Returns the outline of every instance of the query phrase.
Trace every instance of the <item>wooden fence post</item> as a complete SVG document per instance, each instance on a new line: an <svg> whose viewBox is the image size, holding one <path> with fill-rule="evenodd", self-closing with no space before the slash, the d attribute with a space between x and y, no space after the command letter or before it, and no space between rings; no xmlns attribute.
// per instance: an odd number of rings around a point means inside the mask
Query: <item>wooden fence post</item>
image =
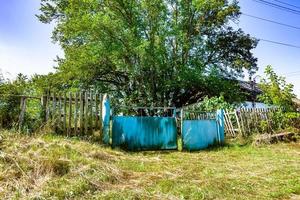
<svg viewBox="0 0 300 200"><path fill-rule="evenodd" d="M44 94L41 98L42 113L42 118L43 122L47 122L47 117L46 119L47 111L47 98Z"/></svg>
<svg viewBox="0 0 300 200"><path fill-rule="evenodd" d="M234 112L238 127L238 130L241 135L243 135L243 131L242 130L240 121L238 115L237 110L234 111Z"/></svg>
<svg viewBox="0 0 300 200"><path fill-rule="evenodd" d="M76 92L75 95L75 106L74 121L74 131L76 137L78 134L78 129L77 131L78 127L78 92Z"/></svg>
<svg viewBox="0 0 300 200"><path fill-rule="evenodd" d="M84 125L85 135L89 134L88 133L88 120L89 122L88 115L88 111L89 105L88 98L88 94L89 93L85 92L85 98L84 105L85 103L84 110Z"/></svg>
<svg viewBox="0 0 300 200"><path fill-rule="evenodd" d="M50 114L50 100L48 92L46 98L47 99L46 102L46 122L48 122Z"/></svg>
<svg viewBox="0 0 300 200"><path fill-rule="evenodd" d="M59 102L58 115L58 127L62 128L61 127L62 110L62 99L61 95L59 95L58 104Z"/></svg>
<svg viewBox="0 0 300 200"><path fill-rule="evenodd" d="M71 136L72 134L72 94L70 91L69 96L69 109L68 124L68 136Z"/></svg>
<svg viewBox="0 0 300 200"><path fill-rule="evenodd" d="M98 91L96 91L95 96L95 130L99 130L99 111L98 102L99 102L98 98L99 96Z"/></svg>
<svg viewBox="0 0 300 200"><path fill-rule="evenodd" d="M52 107L53 105L52 110L52 120L55 120L56 123L56 97L54 93L52 97L53 98L52 101Z"/></svg>
<svg viewBox="0 0 300 200"><path fill-rule="evenodd" d="M84 113L84 95L82 91L80 91L80 106L79 117L80 123L79 121L80 125L80 134L83 135L84 127L83 129L84 125L84 117L83 119Z"/></svg>
<svg viewBox="0 0 300 200"><path fill-rule="evenodd" d="M90 131L89 129L90 134L92 134L94 129L94 123L93 119L94 121L93 110L93 92L91 89L90 94L90 108L89 112L90 112L89 117L89 121Z"/></svg>
<svg viewBox="0 0 300 200"><path fill-rule="evenodd" d="M64 109L63 116L63 124L64 134L68 133L67 132L67 121L66 123L67 117L67 104L66 106L67 102L66 98L67 100L66 93L64 93L64 101L63 105L64 103L63 108Z"/></svg>
<svg viewBox="0 0 300 200"><path fill-rule="evenodd" d="M24 120L26 109L26 97L21 97L20 109L21 109L20 115L19 118L19 132L23 131L22 130Z"/></svg>

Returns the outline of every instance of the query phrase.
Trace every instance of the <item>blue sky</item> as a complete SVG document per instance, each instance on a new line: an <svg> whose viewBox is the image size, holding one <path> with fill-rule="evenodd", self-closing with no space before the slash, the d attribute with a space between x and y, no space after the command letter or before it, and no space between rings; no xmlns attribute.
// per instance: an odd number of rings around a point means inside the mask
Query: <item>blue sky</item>
<svg viewBox="0 0 300 200"><path fill-rule="evenodd" d="M36 73L41 74L46 74L53 70L55 55L63 55L62 51L58 45L52 43L51 36L53 25L47 25L40 23L34 15L38 13L39 5L39 0L0 0L0 67L7 77L11 78L20 72L29 75ZM300 71L300 49L282 46L261 41L258 46L253 52L258 59L258 65L260 69L258 74L262 74L266 65L272 65L278 74L287 76L287 80L295 85L295 92L300 98L300 73L292 73L290 72ZM240 27L247 33L258 38L266 39L300 46L300 30L289 28L250 18L242 15L239 24L235 27ZM253 0L240 0L241 12L264 18L300 27L300 15L297 15L264 5L258 3ZM282 0L288 3L293 4L300 7L300 1L296 0ZM273 0L267 0L274 3L279 3Z"/></svg>
<svg viewBox="0 0 300 200"><path fill-rule="evenodd" d="M272 65L277 73L287 77L287 81L295 85L295 93L300 97L300 49L260 41L257 48L253 52L258 59L258 64L259 68L258 75L264 74L263 73L265 66ZM292 44L300 47L300 30L290 28L255 19L242 15L238 27L242 28L247 33L258 38L271 40L284 43ZM241 0L240 4L242 12L259 17L295 26L300 27L300 15L293 14L291 13L258 3L252 0ZM281 0L287 3L295 5L300 7L300 0ZM273 0L267 0L277 4L279 3ZM299 73L290 73L298 71Z"/></svg>
<svg viewBox="0 0 300 200"><path fill-rule="evenodd" d="M39 11L38 11L40 4L39 0L0 0L0 67L7 77L11 78L20 72L29 75L36 73L41 74L45 74L53 70L54 63L53 61L56 57L56 55L63 55L63 54L59 46L52 43L51 36L53 25L48 25L40 23L35 16Z"/></svg>

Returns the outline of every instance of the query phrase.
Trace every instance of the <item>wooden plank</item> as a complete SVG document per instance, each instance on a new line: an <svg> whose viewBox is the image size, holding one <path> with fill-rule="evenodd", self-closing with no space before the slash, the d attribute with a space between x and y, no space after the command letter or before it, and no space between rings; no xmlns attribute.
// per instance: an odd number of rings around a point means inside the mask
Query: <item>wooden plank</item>
<svg viewBox="0 0 300 200"><path fill-rule="evenodd" d="M224 116L225 123L225 127L227 134L231 134L229 130L228 120L227 119L227 111L225 111Z"/></svg>
<svg viewBox="0 0 300 200"><path fill-rule="evenodd" d="M226 125L225 123L225 127L227 128L227 132L231 135L234 136L233 132L232 134L232 129L230 125L230 122L229 117L230 117L227 111L225 111L224 117Z"/></svg>
<svg viewBox="0 0 300 200"><path fill-rule="evenodd" d="M99 129L101 134L101 138L102 138L103 128L103 104L102 106L103 102L103 96L104 95L100 94L100 98L99 109L99 121L100 121L99 125Z"/></svg>
<svg viewBox="0 0 300 200"><path fill-rule="evenodd" d="M232 123L230 116L230 113L227 113L227 117L229 126L229 128L231 131L232 136L235 137L235 130Z"/></svg>
<svg viewBox="0 0 300 200"><path fill-rule="evenodd" d="M99 101L99 96L98 91L96 91L95 96L95 130L99 130L99 105L98 107Z"/></svg>
<svg viewBox="0 0 300 200"><path fill-rule="evenodd" d="M227 120L227 111L225 111L224 114L225 128L227 134L230 134L229 129L228 123Z"/></svg>
<svg viewBox="0 0 300 200"><path fill-rule="evenodd" d="M89 123L87 122L89 121L88 116L89 103L88 100L88 94L89 93L85 92L85 96L84 107L84 125L85 135L89 134L88 133L88 127Z"/></svg>
<svg viewBox="0 0 300 200"><path fill-rule="evenodd" d="M238 130L241 135L243 135L243 133L241 127L240 121L236 110L235 111L235 115L238 126Z"/></svg>
<svg viewBox="0 0 300 200"><path fill-rule="evenodd" d="M61 127L62 112L62 99L61 95L59 95L58 100L59 105L58 106L58 126Z"/></svg>
<svg viewBox="0 0 300 200"><path fill-rule="evenodd" d="M80 106L79 115L80 119L79 117L80 123L79 121L80 125L80 134L83 134L84 128L84 95L82 91L80 91Z"/></svg>
<svg viewBox="0 0 300 200"><path fill-rule="evenodd" d="M50 114L50 100L48 92L46 98L47 99L46 102L46 122L48 122Z"/></svg>
<svg viewBox="0 0 300 200"><path fill-rule="evenodd" d="M72 94L70 91L69 96L69 106L68 121L68 136L72 136Z"/></svg>
<svg viewBox="0 0 300 200"><path fill-rule="evenodd" d="M52 101L52 120L55 120L56 122L56 99L55 94L53 94Z"/></svg>
<svg viewBox="0 0 300 200"><path fill-rule="evenodd" d="M241 112L240 111L240 116L242 131L242 136L244 136L246 134L245 125L243 117L243 113Z"/></svg>
<svg viewBox="0 0 300 200"><path fill-rule="evenodd" d="M245 126L244 133L246 135L247 135L249 131L250 128L249 127L248 118L246 114L246 110L244 109L241 109L240 111L242 121L243 119L244 128Z"/></svg>
<svg viewBox="0 0 300 200"><path fill-rule="evenodd" d="M64 134L67 134L67 102L66 98L67 100L66 95L66 93L64 93L64 97L63 104L64 104L63 107L64 110L63 115L63 124Z"/></svg>
<svg viewBox="0 0 300 200"><path fill-rule="evenodd" d="M47 113L46 115L47 111L47 98L44 94L41 98L42 113L42 118L43 122L46 122L47 121L46 117Z"/></svg>
<svg viewBox="0 0 300 200"><path fill-rule="evenodd" d="M227 116L227 112L225 109L224 116L225 126L225 130L227 134L230 134L229 131L227 120L226 114Z"/></svg>
<svg viewBox="0 0 300 200"><path fill-rule="evenodd" d="M94 105L93 100L93 92L91 89L90 94L90 107L89 112L90 112L89 116L89 120L90 124L89 122L90 129L90 133L92 133L94 128L94 122L93 107L93 103Z"/></svg>
<svg viewBox="0 0 300 200"><path fill-rule="evenodd" d="M0 96L7 97L5 96L12 97L18 97L22 98L23 97L27 99L35 99L39 100L42 98L40 97L35 96L21 95L7 94L0 94Z"/></svg>
<svg viewBox="0 0 300 200"><path fill-rule="evenodd" d="M26 99L25 97L21 97L20 109L19 122L19 132L20 132L22 131L24 119L26 110Z"/></svg>
<svg viewBox="0 0 300 200"><path fill-rule="evenodd" d="M78 133L78 92L76 92L75 95L75 104L74 119L74 133L77 137Z"/></svg>

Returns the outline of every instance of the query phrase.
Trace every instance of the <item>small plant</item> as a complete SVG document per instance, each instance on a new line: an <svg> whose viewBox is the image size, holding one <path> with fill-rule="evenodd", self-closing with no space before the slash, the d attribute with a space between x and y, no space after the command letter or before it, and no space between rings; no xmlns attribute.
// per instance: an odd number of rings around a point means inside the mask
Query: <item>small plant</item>
<svg viewBox="0 0 300 200"><path fill-rule="evenodd" d="M270 133L270 127L268 121L264 120L262 121L260 121L258 128L260 133Z"/></svg>

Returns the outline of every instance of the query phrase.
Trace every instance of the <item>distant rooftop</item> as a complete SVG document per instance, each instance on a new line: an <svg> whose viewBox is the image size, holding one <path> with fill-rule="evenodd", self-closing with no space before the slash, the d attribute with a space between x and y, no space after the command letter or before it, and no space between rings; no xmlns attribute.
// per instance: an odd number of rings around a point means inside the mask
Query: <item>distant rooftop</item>
<svg viewBox="0 0 300 200"><path fill-rule="evenodd" d="M257 83L254 83L254 85L252 85L253 83L249 81L243 81L239 80L239 84L241 88L249 92L255 92L257 94L261 94L262 92L263 91L259 88Z"/></svg>

